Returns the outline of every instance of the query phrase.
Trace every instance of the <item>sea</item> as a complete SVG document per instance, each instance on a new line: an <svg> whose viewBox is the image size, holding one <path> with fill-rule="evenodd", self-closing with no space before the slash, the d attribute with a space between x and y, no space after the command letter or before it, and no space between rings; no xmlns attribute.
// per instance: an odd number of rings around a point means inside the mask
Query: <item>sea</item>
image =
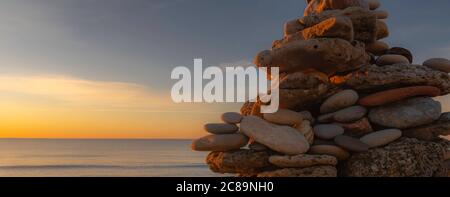
<svg viewBox="0 0 450 197"><path fill-rule="evenodd" d="M221 176L210 171L205 163L206 152L195 152L190 149L191 140L134 140L60 139L0 139L0 177L208 177Z"/></svg>

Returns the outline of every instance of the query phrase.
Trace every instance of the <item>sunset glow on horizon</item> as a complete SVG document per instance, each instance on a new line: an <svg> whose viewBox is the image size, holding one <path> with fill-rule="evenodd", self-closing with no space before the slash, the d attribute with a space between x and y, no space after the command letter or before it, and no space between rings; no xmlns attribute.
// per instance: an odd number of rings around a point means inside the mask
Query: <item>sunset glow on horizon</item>
<svg viewBox="0 0 450 197"><path fill-rule="evenodd" d="M192 138L202 133L202 123L209 120L200 114L210 114L219 113L219 109L211 106L206 110L198 111L199 104L173 104L169 93L150 90L141 85L126 83L92 81L62 76L28 76L0 75L0 105L2 109L0 113L0 138L169 138L173 139ZM202 118L196 118L192 115L200 116Z"/></svg>
<svg viewBox="0 0 450 197"><path fill-rule="evenodd" d="M248 63L262 50L270 47L274 38L283 38L283 24L303 14L302 9L306 7L305 1L295 0L285 0L281 3L272 0L242 1L238 0L218 1L198 0L194 1L176 0L138 0L134 1L112 0L84 1L62 0L57 1L43 0L27 1L26 0L0 1L0 138L150 138L191 139L206 135L203 124L220 122L221 112L239 112L242 103L226 104L193 104L189 103L175 104L171 98L171 87L177 81L171 79L171 71L176 67L182 66L193 70L193 59L202 58L204 66L240 66ZM410 49L414 55L414 64L420 64L427 59L435 57L450 58L450 21L440 20L447 16L450 1L429 2L417 0L409 0L408 9L404 9L404 1L380 0L385 11L395 12L395 16L386 21L391 35L383 41L390 45ZM442 97L443 111L450 111L450 97Z"/></svg>

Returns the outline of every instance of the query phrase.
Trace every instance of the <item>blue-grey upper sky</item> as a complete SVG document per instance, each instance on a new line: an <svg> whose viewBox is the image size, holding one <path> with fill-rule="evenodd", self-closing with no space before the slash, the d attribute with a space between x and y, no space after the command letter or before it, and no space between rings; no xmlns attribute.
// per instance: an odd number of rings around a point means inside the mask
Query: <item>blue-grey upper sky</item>
<svg viewBox="0 0 450 197"><path fill-rule="evenodd" d="M166 90L174 83L169 79L171 69L176 66L191 66L193 58L204 58L204 62L209 65L215 65L250 60L259 51L270 47L272 40L282 37L282 27L284 22L302 15L305 4L304 0L126 0L0 0L0 72L12 74L49 74L66 75L90 80L117 81L141 84L156 89ZM389 11L391 17L387 20L392 34L387 41L391 46L401 46L411 49L419 64L428 57L450 57L450 15L448 11L450 1L446 0L425 1L421 0L381 0L382 5L381 9Z"/></svg>

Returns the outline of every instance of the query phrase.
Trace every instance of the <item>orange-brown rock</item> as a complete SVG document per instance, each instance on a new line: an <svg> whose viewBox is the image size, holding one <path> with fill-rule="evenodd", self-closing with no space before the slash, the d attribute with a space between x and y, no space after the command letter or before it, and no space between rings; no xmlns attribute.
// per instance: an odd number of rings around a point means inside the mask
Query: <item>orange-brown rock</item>
<svg viewBox="0 0 450 197"><path fill-rule="evenodd" d="M308 5L305 10L304 12L304 16L319 14L320 13L327 10L331 10L344 9L350 7L361 7L365 9L366 9L370 8L366 1L362 0L307 0Z"/></svg>
<svg viewBox="0 0 450 197"><path fill-rule="evenodd" d="M344 17L349 18L352 22L354 34L354 39L366 43L370 43L376 41L377 35L377 17L376 13L359 7L350 7L343 10L330 10L322 12L316 15L306 16L286 23L284 33L285 33L285 37L298 32L307 28L312 27L330 18L340 17Z"/></svg>
<svg viewBox="0 0 450 197"><path fill-rule="evenodd" d="M386 11L380 10L379 11L375 11L376 15L377 15L377 19L387 19L389 15L390 14Z"/></svg>
<svg viewBox="0 0 450 197"><path fill-rule="evenodd" d="M255 58L254 63L259 67L279 67L281 72L294 72L308 70L312 69L320 71L328 75L333 75L337 72L343 72L360 68L362 66L367 64L370 59L369 55L365 52L365 48L364 44L357 42L349 42L345 40L337 38L316 38L318 39L303 40L299 40L287 43L275 48L261 52Z"/></svg>
<svg viewBox="0 0 450 197"><path fill-rule="evenodd" d="M270 153L266 151L240 150L235 151L223 152L212 152L207 156L206 161L211 171L218 173L257 173L266 170L272 166L269 162Z"/></svg>
<svg viewBox="0 0 450 197"><path fill-rule="evenodd" d="M332 38L339 38L350 41L354 40L354 34L352 21L347 17L334 17L327 19L318 24L308 28L298 31L295 33L288 35L283 39L278 41L274 41L273 48L276 48L283 44L299 40L306 40L308 39L325 37Z"/></svg>
<svg viewBox="0 0 450 197"><path fill-rule="evenodd" d="M372 92L389 89L413 86L433 86L440 89L442 95L450 94L450 77L447 73L435 70L421 65L401 64L395 64L393 65L380 66L372 65L366 66L357 71L348 74L344 76L335 76L330 78L330 82L335 85L342 85L359 91Z"/></svg>
<svg viewBox="0 0 450 197"><path fill-rule="evenodd" d="M375 10L379 8L381 4L380 3L378 0L367 0L369 7L370 10Z"/></svg>
<svg viewBox="0 0 450 197"><path fill-rule="evenodd" d="M387 25L384 21L378 20L377 20L376 24L377 28L376 26L377 34L377 40L384 39L382 38L387 38L389 35L389 30Z"/></svg>
<svg viewBox="0 0 450 197"><path fill-rule="evenodd" d="M240 111L243 116L246 116L251 115L253 107L255 104L254 102L250 102L248 101L244 103L241 108Z"/></svg>
<svg viewBox="0 0 450 197"><path fill-rule="evenodd" d="M251 111L250 115L254 116L263 117L263 115L260 110L261 108L261 102L259 101L255 103L254 104Z"/></svg>
<svg viewBox="0 0 450 197"><path fill-rule="evenodd" d="M432 86L413 86L415 87L410 87L394 89L380 92L362 98L359 102L360 105L365 106L371 107L384 105L402 100L417 96L427 96L434 97L442 95L440 89Z"/></svg>
<svg viewBox="0 0 450 197"><path fill-rule="evenodd" d="M284 24L284 36L286 37L290 35L294 34L306 28L304 24L301 24L299 20L297 19L289 21Z"/></svg>

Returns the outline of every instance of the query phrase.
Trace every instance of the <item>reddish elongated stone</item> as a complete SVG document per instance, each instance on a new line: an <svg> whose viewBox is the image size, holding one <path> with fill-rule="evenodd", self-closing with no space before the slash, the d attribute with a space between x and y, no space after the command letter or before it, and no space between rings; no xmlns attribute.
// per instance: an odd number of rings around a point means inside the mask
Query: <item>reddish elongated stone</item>
<svg viewBox="0 0 450 197"><path fill-rule="evenodd" d="M413 97L418 96L426 96L435 97L441 95L441 92L439 88L431 86L415 86L411 87L395 89L379 92L362 98L359 102L360 105L369 107L380 106Z"/></svg>

